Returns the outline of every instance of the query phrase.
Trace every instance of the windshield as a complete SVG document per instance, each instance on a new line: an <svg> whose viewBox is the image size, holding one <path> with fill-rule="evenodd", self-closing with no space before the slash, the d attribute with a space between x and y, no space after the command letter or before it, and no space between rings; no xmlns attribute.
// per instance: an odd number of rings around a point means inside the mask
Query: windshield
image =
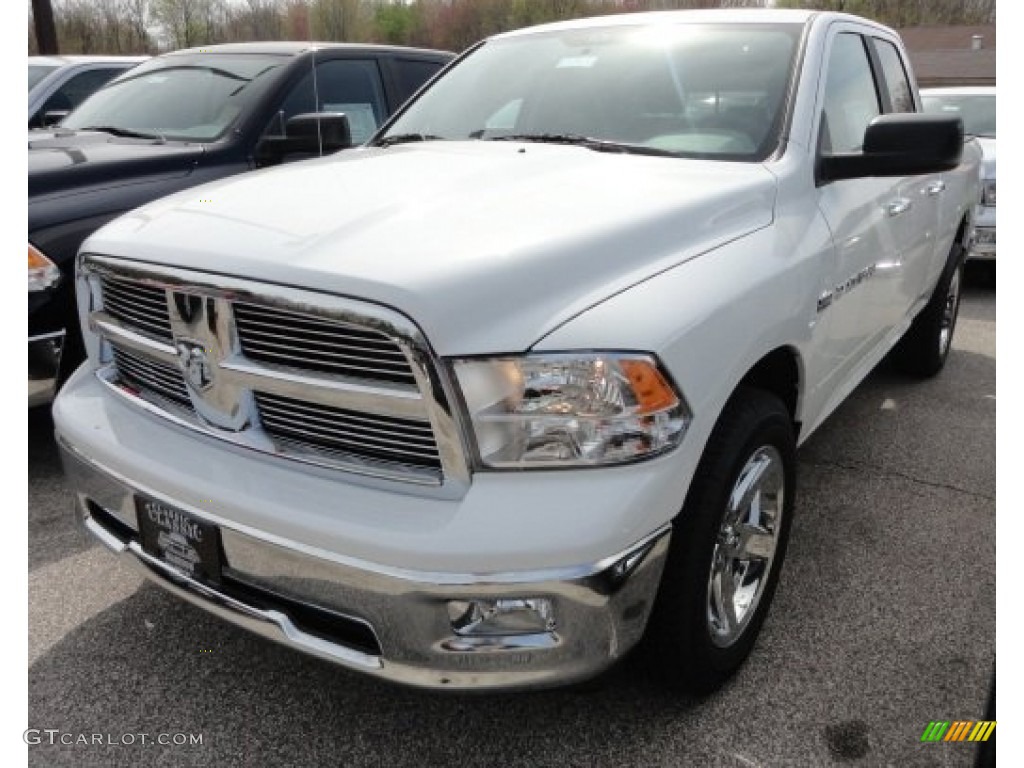
<svg viewBox="0 0 1024 768"><path fill-rule="evenodd" d="M481 140L507 138L565 143L585 137L597 140L590 148L607 148L609 143L646 153L739 160L763 160L777 146L786 92L802 26L798 25L661 24L601 27L533 33L490 41L471 54L413 103L376 143L386 144L415 139Z"/></svg>
<svg viewBox="0 0 1024 768"><path fill-rule="evenodd" d="M290 60L286 56L217 54L166 57L144 64L95 93L61 123L61 127L78 130L96 128L132 135L150 135L174 140L211 141L221 136L248 107L272 79L271 73Z"/></svg>
<svg viewBox="0 0 1024 768"><path fill-rule="evenodd" d="M922 101L926 112L959 116L963 119L965 133L970 135L996 138L996 101L995 94L966 94L962 95L946 94L932 94L922 93Z"/></svg>
<svg viewBox="0 0 1024 768"><path fill-rule="evenodd" d="M45 77L56 69L56 66L32 65L28 65L28 90L30 90Z"/></svg>

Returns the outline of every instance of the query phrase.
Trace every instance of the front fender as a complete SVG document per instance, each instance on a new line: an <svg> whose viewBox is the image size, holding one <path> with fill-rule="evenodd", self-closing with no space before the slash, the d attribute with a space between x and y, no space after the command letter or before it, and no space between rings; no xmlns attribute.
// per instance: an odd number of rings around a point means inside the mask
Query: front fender
<svg viewBox="0 0 1024 768"><path fill-rule="evenodd" d="M694 419L678 451L675 475L666 481L664 509L671 509L670 498L682 501L707 439L732 391L757 362L768 353L783 346L796 352L802 378L812 375L803 369L813 364L812 350L817 322L816 300L825 261L823 254L832 249L830 235L821 219L815 217L802 221L800 227L784 227L776 223L658 275L601 303L552 332L532 348L538 351L593 349L643 350L656 353L688 401ZM801 421L805 404L802 392L797 407L797 421ZM652 526L666 521L654 518Z"/></svg>

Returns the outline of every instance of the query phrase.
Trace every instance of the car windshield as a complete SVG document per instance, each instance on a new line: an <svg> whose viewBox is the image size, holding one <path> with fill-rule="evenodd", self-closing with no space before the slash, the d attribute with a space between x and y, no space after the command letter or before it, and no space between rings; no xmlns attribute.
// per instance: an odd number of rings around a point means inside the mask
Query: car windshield
<svg viewBox="0 0 1024 768"><path fill-rule="evenodd" d="M934 94L922 93L922 99L925 111L934 113L960 116L963 120L965 133L970 135L996 138L996 94Z"/></svg>
<svg viewBox="0 0 1024 768"><path fill-rule="evenodd" d="M45 77L52 72L57 69L57 66L37 65L28 65L28 89L29 91Z"/></svg>
<svg viewBox="0 0 1024 768"><path fill-rule="evenodd" d="M725 25L684 23L576 28L516 35L489 41L467 57L419 98L375 143L385 145L415 140L517 140L577 144L592 149L735 160L764 160L776 147L801 26L788 24Z"/></svg>
<svg viewBox="0 0 1024 768"><path fill-rule="evenodd" d="M99 129L126 135L156 136L172 140L211 141L224 134L272 79L271 73L289 61L289 57L266 55L202 54L171 56L144 64L95 93L62 122L61 127L74 130Z"/></svg>

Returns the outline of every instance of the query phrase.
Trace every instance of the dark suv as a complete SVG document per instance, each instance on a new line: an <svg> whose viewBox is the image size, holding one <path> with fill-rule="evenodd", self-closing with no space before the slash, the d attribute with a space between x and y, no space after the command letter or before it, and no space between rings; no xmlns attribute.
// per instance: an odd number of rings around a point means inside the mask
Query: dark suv
<svg viewBox="0 0 1024 768"><path fill-rule="evenodd" d="M363 143L407 99L454 57L451 53L397 47L283 42L223 45L185 50L154 58L123 75L89 97L53 131L30 137L28 157L29 361L29 407L50 402L58 384L84 357L74 306L72 273L75 254L84 239L107 221L146 202L220 177L296 159L307 158Z"/></svg>

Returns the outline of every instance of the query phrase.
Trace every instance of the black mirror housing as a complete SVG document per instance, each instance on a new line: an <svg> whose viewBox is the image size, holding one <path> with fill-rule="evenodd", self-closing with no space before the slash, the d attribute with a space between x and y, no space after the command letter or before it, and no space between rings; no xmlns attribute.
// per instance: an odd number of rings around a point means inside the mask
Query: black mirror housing
<svg viewBox="0 0 1024 768"><path fill-rule="evenodd" d="M921 175L951 170L959 165L963 149L964 133L962 120L955 116L914 113L896 113L877 116L871 122L864 133L863 152L820 156L816 178L819 185L848 178Z"/></svg>
<svg viewBox="0 0 1024 768"><path fill-rule="evenodd" d="M311 149L297 151L311 151L328 153L351 147L352 143L350 125L347 117L344 113L326 112L324 113L306 113L295 115L287 121L285 129L287 138L296 145L311 147Z"/></svg>
<svg viewBox="0 0 1024 768"><path fill-rule="evenodd" d="M284 136L276 135L265 136L258 144L256 150L256 160L260 166L276 165L290 155L316 155L332 153L352 146L350 126L346 115L342 113L304 113L293 116L286 122Z"/></svg>

